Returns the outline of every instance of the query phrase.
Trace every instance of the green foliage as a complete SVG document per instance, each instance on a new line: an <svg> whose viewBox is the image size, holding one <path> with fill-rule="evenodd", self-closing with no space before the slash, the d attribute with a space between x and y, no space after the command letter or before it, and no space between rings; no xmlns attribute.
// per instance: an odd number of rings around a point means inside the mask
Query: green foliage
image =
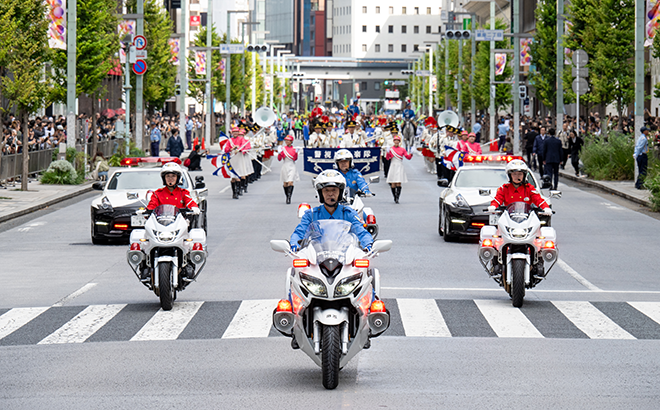
<svg viewBox="0 0 660 410"><path fill-rule="evenodd" d="M51 163L48 169L41 177L41 182L45 184L56 184L65 185L63 184L71 185L80 183L78 174L73 165L68 160L59 160Z"/></svg>
<svg viewBox="0 0 660 410"><path fill-rule="evenodd" d="M547 108L554 112L556 104L556 82L557 32L556 28L557 22L557 8L556 0L542 0L537 3L535 12L537 32L531 47L531 54L533 63L535 68L530 71L530 82L536 89L536 96Z"/></svg>
<svg viewBox="0 0 660 410"><path fill-rule="evenodd" d="M479 42L477 46L477 54L475 57L475 90L474 90L477 109L485 109L489 107L490 101L490 42ZM512 93L510 84L497 84L495 101L496 111L498 111L513 103ZM513 69L509 54L507 58L507 65L502 75L495 76L495 81L505 81L511 78L513 74ZM510 49L512 48L508 39L494 43L496 49ZM507 26L501 19L496 20L495 29L506 30ZM490 30L490 22L482 28Z"/></svg>
<svg viewBox="0 0 660 410"><path fill-rule="evenodd" d="M660 211L660 160L654 155L649 155L649 164L645 181L644 185L650 192L651 209L656 212Z"/></svg>
<svg viewBox="0 0 660 410"><path fill-rule="evenodd" d="M117 60L113 57L119 48L119 40L117 32L118 20L116 14L117 2L113 0L77 0L76 61L76 96L84 93L91 96L102 94L101 85ZM53 58L53 68L56 80L51 96L52 100L65 102L67 90L67 50L55 50Z"/></svg>
<svg viewBox="0 0 660 410"><path fill-rule="evenodd" d="M588 135L585 139L585 143L580 154L580 158L584 164L584 172L596 180L632 180L634 177L634 160L632 156L634 148L634 143L630 136L616 132L611 132L608 134L598 136Z"/></svg>
<svg viewBox="0 0 660 410"><path fill-rule="evenodd" d="M127 157L125 154L126 150L125 139L119 139L115 140L118 144L117 150L108 160L109 165L113 167L121 166L121 160ZM142 150L137 148L135 141L129 140L129 157L145 157L146 153Z"/></svg>

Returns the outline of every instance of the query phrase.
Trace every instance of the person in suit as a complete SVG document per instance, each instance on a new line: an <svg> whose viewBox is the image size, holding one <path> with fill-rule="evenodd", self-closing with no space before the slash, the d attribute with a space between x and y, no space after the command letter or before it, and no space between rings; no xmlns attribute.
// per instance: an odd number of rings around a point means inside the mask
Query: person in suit
<svg viewBox="0 0 660 410"><path fill-rule="evenodd" d="M543 153L544 147L544 143L547 138L546 131L546 126L541 126L540 129L539 135L537 135L533 145L533 152L538 162L539 173L542 178L545 173L544 160Z"/></svg>
<svg viewBox="0 0 660 410"><path fill-rule="evenodd" d="M168 140L166 150L170 156L178 158L180 157L184 150L183 142L179 135L178 129L174 128L172 132L172 136Z"/></svg>
<svg viewBox="0 0 660 410"><path fill-rule="evenodd" d="M552 177L553 184L552 189L556 190L558 185L560 163L562 165L563 153L562 142L556 137L554 129L550 129L548 133L549 135L545 140L542 153L544 160L544 164L546 168L545 174Z"/></svg>
<svg viewBox="0 0 660 410"><path fill-rule="evenodd" d="M527 159L527 164L530 169L536 170L537 166L536 162L534 160L534 156L533 151L534 147L534 143L538 134L537 129L537 125L533 124L531 128L527 132L524 137L525 141L525 148Z"/></svg>

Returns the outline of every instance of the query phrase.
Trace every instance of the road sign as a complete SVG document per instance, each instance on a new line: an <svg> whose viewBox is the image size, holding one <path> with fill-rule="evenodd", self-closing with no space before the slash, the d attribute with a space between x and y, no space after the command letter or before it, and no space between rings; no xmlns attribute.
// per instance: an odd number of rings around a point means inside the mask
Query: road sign
<svg viewBox="0 0 660 410"><path fill-rule="evenodd" d="M449 20L447 10L441 10L441 22L444 23L448 23Z"/></svg>
<svg viewBox="0 0 660 410"><path fill-rule="evenodd" d="M575 65L579 68L585 67L589 60L588 54L583 50L575 50L573 54L572 60Z"/></svg>
<svg viewBox="0 0 660 410"><path fill-rule="evenodd" d="M146 61L138 59L133 65L132 67L133 71L136 75L143 75L147 70L147 65Z"/></svg>
<svg viewBox="0 0 660 410"><path fill-rule="evenodd" d="M398 99L400 95L399 91L392 91L386 90L385 97L385 98L390 99Z"/></svg>
<svg viewBox="0 0 660 410"><path fill-rule="evenodd" d="M577 78L573 81L572 86L572 88L575 93L579 95L582 95L589 91L587 81L583 78ZM579 85L579 90L578 88Z"/></svg>
<svg viewBox="0 0 660 410"><path fill-rule="evenodd" d="M140 50L138 49L135 54L136 55L136 59L146 60L147 58L147 50Z"/></svg>
<svg viewBox="0 0 660 410"><path fill-rule="evenodd" d="M220 53L223 54L240 54L244 53L245 47L243 44L220 44Z"/></svg>
<svg viewBox="0 0 660 410"><path fill-rule="evenodd" d="M504 31L502 30L475 30L475 41L503 41Z"/></svg>
<svg viewBox="0 0 660 410"><path fill-rule="evenodd" d="M414 73L418 76L427 77L431 75L430 70L418 70Z"/></svg>
<svg viewBox="0 0 660 410"><path fill-rule="evenodd" d="M572 70L572 76L575 77L579 77L584 78L589 76L589 70L587 67L579 68L573 67Z"/></svg>
<svg viewBox="0 0 660 410"><path fill-rule="evenodd" d="M143 50L147 47L147 42L146 38L142 35L136 35L134 39L134 44L136 49L139 50Z"/></svg>

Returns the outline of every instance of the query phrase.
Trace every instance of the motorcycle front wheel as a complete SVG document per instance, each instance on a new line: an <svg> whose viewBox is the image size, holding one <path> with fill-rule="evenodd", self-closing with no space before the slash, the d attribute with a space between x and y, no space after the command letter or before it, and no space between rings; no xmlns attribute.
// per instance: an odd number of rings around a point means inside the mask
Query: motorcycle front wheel
<svg viewBox="0 0 660 410"><path fill-rule="evenodd" d="M158 266L159 274L159 295L161 304L161 308L166 311L171 310L173 306L173 302L175 298L175 291L172 286L172 262L160 262Z"/></svg>
<svg viewBox="0 0 660 410"><path fill-rule="evenodd" d="M512 282L511 291L512 303L514 307L518 308L522 307L525 293L525 278L524 274L526 262L522 259L514 259L511 261L512 267Z"/></svg>
<svg viewBox="0 0 660 410"><path fill-rule="evenodd" d="M322 360L323 386L327 389L334 389L338 386L340 365L341 351L340 326L323 326L322 335Z"/></svg>

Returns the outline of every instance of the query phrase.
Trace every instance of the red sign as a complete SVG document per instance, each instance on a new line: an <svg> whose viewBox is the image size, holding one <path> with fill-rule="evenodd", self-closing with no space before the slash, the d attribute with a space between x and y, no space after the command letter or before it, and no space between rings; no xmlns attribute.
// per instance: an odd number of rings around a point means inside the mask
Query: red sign
<svg viewBox="0 0 660 410"><path fill-rule="evenodd" d="M190 16L190 26L193 27L197 27L201 25L201 15L197 15L195 16Z"/></svg>
<svg viewBox="0 0 660 410"><path fill-rule="evenodd" d="M143 75L147 70L147 65L146 61L139 59L132 65L133 72L137 75Z"/></svg>

